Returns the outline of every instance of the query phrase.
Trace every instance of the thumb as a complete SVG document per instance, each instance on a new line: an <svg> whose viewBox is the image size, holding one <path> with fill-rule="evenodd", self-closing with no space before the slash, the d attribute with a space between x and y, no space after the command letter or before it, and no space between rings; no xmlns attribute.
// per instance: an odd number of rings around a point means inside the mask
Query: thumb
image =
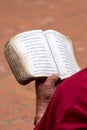
<svg viewBox="0 0 87 130"><path fill-rule="evenodd" d="M60 78L59 77L57 74L52 74L54 75L49 76L46 81L45 84L49 86L54 86L56 81Z"/></svg>

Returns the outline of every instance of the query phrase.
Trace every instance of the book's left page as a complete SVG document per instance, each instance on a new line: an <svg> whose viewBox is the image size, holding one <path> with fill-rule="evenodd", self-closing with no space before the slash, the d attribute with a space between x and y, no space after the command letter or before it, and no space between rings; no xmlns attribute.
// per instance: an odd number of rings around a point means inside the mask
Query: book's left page
<svg viewBox="0 0 87 130"><path fill-rule="evenodd" d="M57 70L50 51L49 47L45 38L42 30L33 30L35 31L30 31L19 34L10 39L10 40L5 48L5 54L12 70L16 78L19 82L25 82L25 80L33 79L34 78L38 77L42 77L50 75L53 73L57 73ZM7 48L9 49L6 49Z"/></svg>

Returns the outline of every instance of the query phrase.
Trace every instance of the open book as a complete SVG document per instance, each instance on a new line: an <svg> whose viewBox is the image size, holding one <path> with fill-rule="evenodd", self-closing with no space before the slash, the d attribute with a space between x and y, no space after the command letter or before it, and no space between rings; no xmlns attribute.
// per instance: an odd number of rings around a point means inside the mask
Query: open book
<svg viewBox="0 0 87 130"><path fill-rule="evenodd" d="M5 56L9 64L11 69L15 76L18 82L22 84L26 84L31 81L37 78L46 77L47 77L52 74L57 73L61 79L64 79L72 75L80 70L75 57L74 54L71 40L70 39L70 38L56 31L52 30L48 30L44 31L40 30L31 30L33 31L29 31L18 34L10 39L8 43L6 43L5 48Z"/></svg>

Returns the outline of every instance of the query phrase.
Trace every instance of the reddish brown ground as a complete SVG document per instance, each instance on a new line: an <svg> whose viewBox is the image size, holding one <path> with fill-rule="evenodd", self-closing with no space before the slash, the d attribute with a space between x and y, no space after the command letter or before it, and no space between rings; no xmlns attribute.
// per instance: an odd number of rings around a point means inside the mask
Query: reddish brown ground
<svg viewBox="0 0 87 130"><path fill-rule="evenodd" d="M17 83L13 75L10 70L8 65L5 59L3 51L5 43L14 35L21 32L29 30L38 29L44 29L42 30L50 29L54 29L66 35L70 36L73 42L74 49L77 60L81 68L82 68L86 67L87 63L87 0L0 0L0 130L32 130L34 126L33 125L33 120L35 113L35 99L34 86L34 82L24 87Z"/></svg>

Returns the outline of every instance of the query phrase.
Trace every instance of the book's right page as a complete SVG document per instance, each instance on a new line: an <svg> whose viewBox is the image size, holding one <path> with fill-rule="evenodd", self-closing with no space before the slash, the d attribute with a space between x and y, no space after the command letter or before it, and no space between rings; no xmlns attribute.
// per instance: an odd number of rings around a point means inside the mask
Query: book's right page
<svg viewBox="0 0 87 130"><path fill-rule="evenodd" d="M58 71L59 75L61 78L62 79L66 78L72 75L80 70L80 68L77 62L74 54L71 40L69 39L70 38L56 31L52 30L48 30L44 32L50 48L54 58L54 60L56 64Z"/></svg>

